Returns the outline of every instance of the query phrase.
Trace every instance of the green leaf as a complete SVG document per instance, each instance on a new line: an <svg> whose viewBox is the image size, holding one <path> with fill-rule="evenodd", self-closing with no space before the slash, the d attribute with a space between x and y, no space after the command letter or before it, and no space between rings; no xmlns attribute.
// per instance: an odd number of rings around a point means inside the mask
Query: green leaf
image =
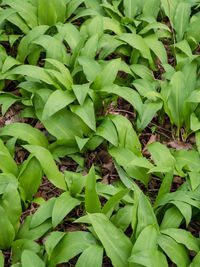
<svg viewBox="0 0 200 267"><path fill-rule="evenodd" d="M67 7L66 18L69 18L76 10L81 3L85 1L83 0L73 0L71 1L70 1L67 3Z"/></svg>
<svg viewBox="0 0 200 267"><path fill-rule="evenodd" d="M127 261L131 253L132 245L132 244L129 238L119 229L114 226L105 215L101 214L89 214L89 218L94 229L94 230L104 247L107 255L111 260L113 265L117 267L124 267L129 266Z"/></svg>
<svg viewBox="0 0 200 267"><path fill-rule="evenodd" d="M89 82L88 84L72 85L72 89L80 105L83 105L84 102L88 93L90 86Z"/></svg>
<svg viewBox="0 0 200 267"><path fill-rule="evenodd" d="M57 19L57 15L55 11L55 5L56 1L52 0L54 1L42 0L38 0L38 23L41 25L47 25L51 26L55 24Z"/></svg>
<svg viewBox="0 0 200 267"><path fill-rule="evenodd" d="M36 240L40 238L52 228L52 224L50 219L48 220L47 220L38 226L33 228L30 227L31 220L33 216L31 215L29 216L27 216L24 222L20 228L17 234L16 239L23 239Z"/></svg>
<svg viewBox="0 0 200 267"><path fill-rule="evenodd" d="M47 201L43 203L42 203L38 209L31 218L30 227L30 228L34 228L40 225L48 219L52 217L52 213L56 199L57 198L53 198L55 197L51 198Z"/></svg>
<svg viewBox="0 0 200 267"><path fill-rule="evenodd" d="M115 126L117 130L118 136L119 146L122 147L127 148L132 151L137 155L140 155L141 143L140 145L139 139L131 123L127 118L120 115L115 115L110 117Z"/></svg>
<svg viewBox="0 0 200 267"><path fill-rule="evenodd" d="M170 237L169 237L165 235L160 235L158 239L158 244L171 260L173 262L178 266L176 267L184 267L188 266L190 262L187 251L183 245L176 243L176 241Z"/></svg>
<svg viewBox="0 0 200 267"><path fill-rule="evenodd" d="M175 207L177 206L174 206L168 209L167 210L164 215L164 217L161 223L160 228L161 230L164 229L176 227L179 227L181 223L183 220L183 216L179 210L179 209Z"/></svg>
<svg viewBox="0 0 200 267"><path fill-rule="evenodd" d="M29 31L29 33L22 38L18 46L18 50L17 59L18 60L21 62L24 62L30 51L30 46L32 42L33 41L41 35L45 33L47 31L48 27L49 26L43 25L39 26L38 26L33 29Z"/></svg>
<svg viewBox="0 0 200 267"><path fill-rule="evenodd" d="M4 257L2 251L0 251L0 266L4 267L2 266L4 266Z"/></svg>
<svg viewBox="0 0 200 267"><path fill-rule="evenodd" d="M93 213L97 212L101 212L101 205L96 189L96 179L94 166L92 166L89 173L88 173L86 181L85 192L85 207L87 212Z"/></svg>
<svg viewBox="0 0 200 267"><path fill-rule="evenodd" d="M0 200L0 204L2 208L4 208L5 211L9 219L9 220L13 226L16 234L19 228L20 219L22 211L21 202L20 198L16 185L15 185L12 183L10 183L6 188L3 195Z"/></svg>
<svg viewBox="0 0 200 267"><path fill-rule="evenodd" d="M26 266L35 267L45 267L45 264L38 255L34 252L30 250L24 250L22 254L21 263L22 261L22 267L28 267Z"/></svg>
<svg viewBox="0 0 200 267"><path fill-rule="evenodd" d="M51 116L55 113L64 108L73 102L75 99L74 95L71 92L67 91L56 90L50 95L44 107L42 117L44 120Z"/></svg>
<svg viewBox="0 0 200 267"><path fill-rule="evenodd" d="M12 224L11 223L4 209L0 206L0 226L1 224L0 231L0 249L8 249L11 245L14 239L15 235L15 231Z"/></svg>
<svg viewBox="0 0 200 267"><path fill-rule="evenodd" d="M48 141L44 134L39 130L35 128L34 129L31 125L23 123L16 123L18 122L7 125L0 130L0 136L12 136L27 142L31 145L36 145L41 146L46 148L48 145Z"/></svg>
<svg viewBox="0 0 200 267"><path fill-rule="evenodd" d="M11 106L19 100L16 96L12 95L14 96L6 94L1 94L0 97L0 105L2 105L2 115L4 116L10 106Z"/></svg>
<svg viewBox="0 0 200 267"><path fill-rule="evenodd" d="M129 87L123 87L116 85L110 85L112 86L107 86L100 89L100 91L105 92L109 94L115 94L123 98L131 104L136 111L138 111L139 114L141 114L143 109L143 104L140 96L136 91Z"/></svg>
<svg viewBox="0 0 200 267"><path fill-rule="evenodd" d="M148 36L144 38L144 40L149 48L153 51L155 55L159 58L162 64L166 64L168 62L167 57L167 53L164 46L162 42L158 41L158 40L155 35L148 35Z"/></svg>
<svg viewBox="0 0 200 267"><path fill-rule="evenodd" d="M85 250L92 245L94 245L96 242L95 238L90 233L81 231L76 231L74 232L68 232L61 240L54 249L51 255L49 263L49 267L53 267L60 263L66 262L66 263L71 259Z"/></svg>
<svg viewBox="0 0 200 267"><path fill-rule="evenodd" d="M18 172L18 170L17 166L15 162L11 156L8 150L1 139L0 140L0 168L3 172L7 173L11 173L15 176L17 176Z"/></svg>
<svg viewBox="0 0 200 267"><path fill-rule="evenodd" d="M67 233L62 232L58 232L58 231L56 232L51 232L47 238L45 244L45 249L48 255L48 258L49 260L54 249L59 243L66 234Z"/></svg>
<svg viewBox="0 0 200 267"><path fill-rule="evenodd" d="M57 187L62 189L65 190L66 190L66 184L64 179L64 175L60 172L59 171L56 165L50 152L46 149L40 146L32 145L25 145L24 148L26 149L35 156L40 163L43 170L45 174L50 181L52 183Z"/></svg>
<svg viewBox="0 0 200 267"><path fill-rule="evenodd" d="M184 118L183 115L183 106L187 96L187 91L186 93L185 87L184 76L182 72L178 71L172 77L170 84L169 92L169 96L167 100L167 104L170 111L170 119L172 123L173 123L180 129L181 125L182 126Z"/></svg>
<svg viewBox="0 0 200 267"><path fill-rule="evenodd" d="M159 199L163 197L165 194L170 192L171 186L173 179L173 175L174 171L172 168L172 170L167 173L166 173L161 185L157 196L156 199L154 206L155 209L157 205L159 203Z"/></svg>
<svg viewBox="0 0 200 267"><path fill-rule="evenodd" d="M190 267L198 267L200 260L200 251L193 259L193 260L189 266Z"/></svg>
<svg viewBox="0 0 200 267"><path fill-rule="evenodd" d="M16 263L20 261L21 259L22 252L25 250L30 250L36 253L39 253L41 248L40 245L35 242L31 240L25 239L18 239L12 243L12 263Z"/></svg>
<svg viewBox="0 0 200 267"><path fill-rule="evenodd" d="M145 42L145 41L140 35L133 33L124 33L119 35L119 39L124 41L128 43L131 46L136 49L140 51L141 55L145 58L148 59L150 65L154 70L154 64L149 48Z"/></svg>
<svg viewBox="0 0 200 267"><path fill-rule="evenodd" d="M124 9L124 13L126 17L133 19L139 10L139 8L138 1L133 2L132 0L123 0Z"/></svg>
<svg viewBox="0 0 200 267"><path fill-rule="evenodd" d="M25 162L23 167L20 172L18 177L19 183L19 187L22 199L25 201L28 200L32 200L33 197L36 193L40 185L42 178L42 170L40 164L37 159L31 156L29 156L29 157Z"/></svg>
<svg viewBox="0 0 200 267"><path fill-rule="evenodd" d="M177 5L176 10L174 16L173 22L175 31L176 31L177 40L180 41L182 40L185 32L187 28L188 27L191 10L191 4L186 2L181 2Z"/></svg>
<svg viewBox="0 0 200 267"><path fill-rule="evenodd" d="M55 203L53 207L52 216L52 224L54 228L60 223L67 214L77 206L81 204L81 202L80 201L76 199L71 197L69 193L70 192L66 192L62 194L57 198L56 197Z"/></svg>
<svg viewBox="0 0 200 267"><path fill-rule="evenodd" d="M4 3L8 5L17 11L24 21L27 23L30 28L33 28L37 26L37 15L36 8L28 2L24 2L23 0L18 0L14 1L10 0L5 0Z"/></svg>
<svg viewBox="0 0 200 267"><path fill-rule="evenodd" d="M103 247L98 245L92 245L86 249L81 255L78 259L77 264L76 262L76 267L100 267L102 266L103 254ZM95 258L94 256L95 254Z"/></svg>
<svg viewBox="0 0 200 267"><path fill-rule="evenodd" d="M161 252L157 250L145 250L134 254L129 258L129 262L136 264L137 264L140 266L153 267L157 266L158 267L167 267L168 265L167 259L166 259L165 255Z"/></svg>
<svg viewBox="0 0 200 267"><path fill-rule="evenodd" d="M89 98L87 98L83 104L82 106L78 105L70 105L70 107L71 111L81 118L86 125L94 131L96 131L96 122L94 109L94 105L91 99Z"/></svg>
<svg viewBox="0 0 200 267"><path fill-rule="evenodd" d="M198 253L200 248L199 240L193 236L190 232L183 229L169 228L168 229L162 230L161 233L169 236L174 239L177 243L180 243L184 245L190 250L192 250Z"/></svg>
<svg viewBox="0 0 200 267"><path fill-rule="evenodd" d="M98 127L95 134L100 136L107 140L112 144L115 146L118 146L118 139L117 132L115 126L112 121L108 118L107 118L103 120L103 121Z"/></svg>
<svg viewBox="0 0 200 267"><path fill-rule="evenodd" d="M158 100L154 102L150 102L146 103L143 105L141 113L139 113L139 116L137 122L137 127L139 131L143 130L151 121L155 115L157 111L161 109L163 104L160 100Z"/></svg>
<svg viewBox="0 0 200 267"><path fill-rule="evenodd" d="M163 172L169 171L174 167L175 161L174 157L172 155L169 150L166 146L161 144L158 142L153 142L152 144L148 145L148 147L147 148L150 153L152 158L154 162L159 168L163 169ZM153 168L151 171L152 171L155 169Z"/></svg>
<svg viewBox="0 0 200 267"><path fill-rule="evenodd" d="M120 70L121 60L120 58L118 59L113 60L106 64L102 71L97 75L94 81L94 88L96 89L100 89L108 85L110 85L114 82L119 70Z"/></svg>
<svg viewBox="0 0 200 267"><path fill-rule="evenodd" d="M103 213L109 217L112 213L116 205L130 190L131 189L124 189L120 191L111 197L106 203L102 209L102 213Z"/></svg>

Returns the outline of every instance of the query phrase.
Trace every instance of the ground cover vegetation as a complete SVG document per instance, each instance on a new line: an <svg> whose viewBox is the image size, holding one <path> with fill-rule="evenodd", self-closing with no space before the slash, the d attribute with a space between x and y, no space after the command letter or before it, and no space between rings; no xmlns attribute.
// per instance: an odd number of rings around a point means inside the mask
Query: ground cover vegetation
<svg viewBox="0 0 200 267"><path fill-rule="evenodd" d="M1 107L0 128L0 266L34 267L55 266L97 267L105 266L126 267L163 267L167 266L196 267L200 266L200 240L199 236L200 218L200 58L200 1L192 0L9 0L2 0L0 10L0 101Z"/></svg>

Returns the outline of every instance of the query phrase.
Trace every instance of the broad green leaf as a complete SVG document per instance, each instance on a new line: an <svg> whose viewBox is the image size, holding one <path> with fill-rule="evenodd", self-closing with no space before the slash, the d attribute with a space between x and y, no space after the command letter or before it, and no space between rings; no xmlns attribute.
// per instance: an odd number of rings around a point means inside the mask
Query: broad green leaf
<svg viewBox="0 0 200 267"><path fill-rule="evenodd" d="M103 247L98 245L92 245L86 249L81 255L78 259L77 264L76 262L76 267L100 267L102 266L103 254Z"/></svg>
<svg viewBox="0 0 200 267"><path fill-rule="evenodd" d="M22 261L22 267L28 267L26 266L35 267L45 267L45 264L38 255L34 252L30 250L24 250L22 254L21 263Z"/></svg>
<svg viewBox="0 0 200 267"><path fill-rule="evenodd" d="M144 2L143 13L144 16L154 17L156 19L160 9L160 2L162 1L158 0L148 0Z"/></svg>
<svg viewBox="0 0 200 267"><path fill-rule="evenodd" d="M172 170L167 173L166 173L161 185L157 196L156 199L154 206L154 209L157 205L158 202L159 204L159 199L163 197L165 194L170 192L171 186L173 179L173 175L174 171L172 168Z"/></svg>
<svg viewBox="0 0 200 267"><path fill-rule="evenodd" d="M66 190L66 184L64 179L64 175L59 171L56 165L50 152L46 149L40 146L32 145L25 145L24 148L26 149L35 156L40 163L43 170L45 174L50 181L52 183L57 187L62 189L65 190Z"/></svg>
<svg viewBox="0 0 200 267"><path fill-rule="evenodd" d="M71 197L69 193L70 192L66 192L62 194L57 198L56 197L55 203L53 207L52 216L52 224L54 228L58 225L69 212L81 203L80 201L76 199Z"/></svg>
<svg viewBox="0 0 200 267"><path fill-rule="evenodd" d="M139 235L143 230L145 228L149 225L154 225L155 229L158 231L159 228L158 225L157 219L154 212L150 202L148 198L142 193L141 193L139 197L138 208L137 216L138 220L137 230L136 233L136 237L140 236Z"/></svg>
<svg viewBox="0 0 200 267"><path fill-rule="evenodd" d="M67 185L70 192L72 196L77 196L75 195L81 193L82 190L85 185L87 177L88 176L84 176L80 173L78 173L70 171L65 171L64 174Z"/></svg>
<svg viewBox="0 0 200 267"><path fill-rule="evenodd" d="M122 229L123 233L126 230L131 223L133 215L132 209L133 211L133 206L131 205L127 205L122 208L119 209L116 214L113 215L110 219L111 221L117 228Z"/></svg>
<svg viewBox="0 0 200 267"><path fill-rule="evenodd" d="M179 210L179 209L175 207L177 206L174 206L168 209L167 210L164 215L164 217L160 226L161 231L163 229L164 229L176 227L179 227L181 223L183 220L183 216Z"/></svg>
<svg viewBox="0 0 200 267"><path fill-rule="evenodd" d="M185 32L187 28L188 27L191 10L191 6L190 3L185 2L181 2L177 5L176 10L174 16L173 22L175 31L176 31L177 40L180 41L182 40Z"/></svg>
<svg viewBox="0 0 200 267"><path fill-rule="evenodd" d="M53 198L55 197L51 198L47 201L43 203L42 203L38 209L31 218L30 227L30 228L34 228L40 225L48 219L52 217L52 213L56 199L57 198Z"/></svg>
<svg viewBox="0 0 200 267"><path fill-rule="evenodd" d="M146 44L144 40L140 35L133 33L124 33L119 35L119 39L124 41L125 42L126 42L131 46L136 49L140 51L141 55L145 58L148 59L150 65L154 70L154 64L149 48Z"/></svg>
<svg viewBox="0 0 200 267"><path fill-rule="evenodd" d="M9 107L11 106L19 100L16 96L12 95L14 96L6 94L1 94L0 97L0 105L2 105L2 115L4 116L6 113Z"/></svg>
<svg viewBox="0 0 200 267"><path fill-rule="evenodd" d="M140 143L137 135L130 121L124 117L120 115L115 115L110 117L115 126L117 130L118 135L119 145L121 147L127 148L134 152L135 154L140 155L141 144Z"/></svg>
<svg viewBox="0 0 200 267"><path fill-rule="evenodd" d="M75 49L78 45L81 39L81 35L78 29L73 24L69 23L64 23L66 24L57 24L56 26L59 33L60 34L61 34L64 40L65 40L72 50L74 52Z"/></svg>
<svg viewBox="0 0 200 267"><path fill-rule="evenodd" d="M2 266L4 266L4 257L2 251L0 251L0 266L4 267Z"/></svg>
<svg viewBox="0 0 200 267"><path fill-rule="evenodd" d="M80 105L83 105L84 102L88 93L90 86L89 82L88 84L72 85L72 89Z"/></svg>
<svg viewBox="0 0 200 267"><path fill-rule="evenodd" d="M18 172L18 169L16 164L14 160L11 156L8 150L1 139L0 140L0 168L3 172L7 173L11 173L16 176L17 176Z"/></svg>
<svg viewBox="0 0 200 267"><path fill-rule="evenodd" d="M86 56L84 57L92 58L94 59L96 55L98 47L98 34L93 34L95 35L91 36L85 44L81 51L81 56Z"/></svg>
<svg viewBox="0 0 200 267"><path fill-rule="evenodd" d="M78 105L70 105L70 107L71 111L81 118L86 125L94 131L96 130L96 122L94 109L94 105L92 100L88 97L85 101L82 106Z"/></svg>
<svg viewBox="0 0 200 267"><path fill-rule="evenodd" d="M159 167L163 169L163 173L165 171L170 171L170 169L174 167L175 161L174 157L171 154L169 150L166 146L159 143L159 142L155 142L151 144L147 146L147 148L150 153L153 160L155 164ZM154 169L153 167L152 172Z"/></svg>
<svg viewBox="0 0 200 267"><path fill-rule="evenodd" d="M170 91L169 96L167 100L167 104L170 111L170 119L172 123L173 123L180 129L181 125L182 126L184 118L183 115L183 106L187 96L187 91L186 93L185 87L184 76L182 72L178 71L172 77L170 84L169 93Z"/></svg>
<svg viewBox="0 0 200 267"><path fill-rule="evenodd" d="M17 67L5 73L2 77L4 79L8 78L11 75L16 74L26 76L28 76L35 79L41 80L41 81L51 85L54 85L57 89L57 86L55 82L49 74L47 70L43 68L41 68L37 66L25 65L20 65L22 66L17 66Z"/></svg>
<svg viewBox="0 0 200 267"><path fill-rule="evenodd" d="M102 213L103 213L109 217L112 213L116 205L130 190L128 189L124 189L120 191L111 197L106 203L102 209Z"/></svg>
<svg viewBox="0 0 200 267"><path fill-rule="evenodd" d="M190 250L192 250L198 253L200 248L199 240L193 236L190 232L183 229L169 228L168 229L162 230L161 233L169 236L174 239L177 243L180 243L184 245Z"/></svg>
<svg viewBox="0 0 200 267"><path fill-rule="evenodd" d="M32 42L33 41L41 35L45 33L47 31L48 27L49 26L43 25L39 26L38 26L33 29L29 31L29 33L22 38L18 46L18 49L17 60L21 61L19 62L24 62L24 61L28 55L30 50L30 46Z"/></svg>
<svg viewBox="0 0 200 267"><path fill-rule="evenodd" d="M66 18L69 18L76 10L81 3L85 1L83 0L71 0L73 1L68 1L67 6Z"/></svg>
<svg viewBox="0 0 200 267"><path fill-rule="evenodd" d="M73 102L75 99L74 95L71 92L67 91L56 90L50 95L44 107L43 113L42 116L44 120L51 116L55 113L64 108Z"/></svg>
<svg viewBox="0 0 200 267"><path fill-rule="evenodd" d="M96 89L100 89L108 85L110 85L114 82L118 72L120 70L121 60L122 59L115 59L106 64L102 71L97 75L94 81L94 88Z"/></svg>
<svg viewBox="0 0 200 267"><path fill-rule="evenodd" d="M15 231L12 224L11 223L4 209L0 206L0 226L1 224L0 231L0 249L8 249L11 245L14 239L15 235Z"/></svg>
<svg viewBox="0 0 200 267"><path fill-rule="evenodd" d="M112 86L107 86L100 89L100 91L105 92L109 94L115 94L123 98L131 104L136 111L140 114L142 114L143 106L143 104L140 96L136 91L129 87L123 87L116 85L110 85Z"/></svg>
<svg viewBox="0 0 200 267"><path fill-rule="evenodd" d="M135 74L143 79L148 81L150 82L154 82L155 79L153 73L147 66L140 64L132 64L130 67L131 71Z"/></svg>
<svg viewBox="0 0 200 267"><path fill-rule="evenodd" d="M148 36L144 38L144 40L149 48L153 51L155 55L159 58L162 64L166 64L168 62L167 57L167 53L164 46L162 42L158 41L158 40L155 35L148 35Z"/></svg>
<svg viewBox="0 0 200 267"><path fill-rule="evenodd" d="M69 65L69 54L67 54L66 48L63 43L62 40L60 40L57 38L47 35L42 35L33 41L34 45L35 44L42 47L46 52L46 56L49 60L52 59L56 60L63 63L67 65ZM47 63L46 63L45 65L46 69L49 64Z"/></svg>
<svg viewBox="0 0 200 267"><path fill-rule="evenodd" d="M101 73L102 69L102 68L98 62L90 58L85 57L81 56L78 59L79 64L83 67L83 71L86 76L86 77L89 82L93 82L96 76L100 73Z"/></svg>
<svg viewBox="0 0 200 267"><path fill-rule="evenodd" d="M138 1L133 2L132 0L123 0L124 12L125 16L129 18L133 19L139 10L139 8Z"/></svg>
<svg viewBox="0 0 200 267"><path fill-rule="evenodd" d="M191 184L192 189L194 192L196 188L197 189L200 184L200 174L197 172L196 172L192 171L194 172L189 172L189 176Z"/></svg>
<svg viewBox="0 0 200 267"><path fill-rule="evenodd" d="M16 263L20 261L21 259L22 252L25 250L30 250L36 253L39 253L41 248L40 245L35 242L31 240L25 239L18 239L12 243L12 263Z"/></svg>
<svg viewBox="0 0 200 267"><path fill-rule="evenodd" d="M101 214L89 214L89 218L94 229L94 230L104 247L107 255L111 260L113 265L117 267L124 267L129 266L127 261L131 253L132 245L132 244L129 238L119 229L114 226L105 215Z"/></svg>
<svg viewBox="0 0 200 267"><path fill-rule="evenodd" d="M161 109L163 104L160 100L158 100L154 102L149 102L145 103L142 107L142 110L143 111L139 112L139 116L137 122L137 127L139 131L143 130L151 121L155 115L157 111Z"/></svg>
<svg viewBox="0 0 200 267"><path fill-rule="evenodd" d="M66 262L66 263L71 259L85 250L92 245L94 245L96 242L95 238L90 233L82 231L77 231L73 232L68 232L61 240L54 249L51 255L49 263L49 267L51 267L55 266L60 263Z"/></svg>
<svg viewBox="0 0 200 267"><path fill-rule="evenodd" d="M98 127L95 134L100 136L107 140L112 144L115 146L118 146L118 138L116 128L112 121L108 118L107 118L103 120L103 121Z"/></svg>
<svg viewBox="0 0 200 267"><path fill-rule="evenodd" d="M200 251L193 259L190 265L188 266L191 267L198 267L200 260Z"/></svg>
<svg viewBox="0 0 200 267"><path fill-rule="evenodd" d="M11 224L12 224L15 231L16 234L19 228L20 219L22 211L21 202L20 198L16 185L15 185L12 183L10 183L6 188L6 189L0 200L0 204L2 208L4 208L5 211Z"/></svg>
<svg viewBox="0 0 200 267"><path fill-rule="evenodd" d="M16 236L16 240L19 239L23 239L36 240L40 238L45 234L52 228L52 224L50 219L47 220L38 226L33 228L30 227L30 225L33 215L29 215L31 216L27 216L25 220L21 226Z"/></svg>
<svg viewBox="0 0 200 267"><path fill-rule="evenodd" d="M36 158L31 156L29 156L29 157L25 162L22 169L21 170L18 177L19 183L19 187L21 195L21 197L24 201L28 200L32 200L33 197L36 193L40 185L42 178L42 170L40 164Z"/></svg>
<svg viewBox="0 0 200 267"><path fill-rule="evenodd" d="M55 231L57 232L51 232L49 236L47 238L45 244L45 249L48 255L48 258L49 260L54 249L57 245L62 239L66 234L67 233L61 232Z"/></svg>
<svg viewBox="0 0 200 267"><path fill-rule="evenodd" d="M23 123L16 123L18 122L7 125L0 130L0 136L12 136L27 142L31 145L36 145L41 146L46 148L48 145L48 141L44 134L39 130L35 128L34 129L31 125Z"/></svg>
<svg viewBox="0 0 200 267"><path fill-rule="evenodd" d="M138 264L140 266L153 267L157 266L158 267L165 267L169 266L166 258L164 254L161 252L157 250L145 250L134 254L129 258L129 262L134 263L134 265L133 266Z"/></svg>
<svg viewBox="0 0 200 267"><path fill-rule="evenodd" d="M157 230L154 225L148 225L143 229L136 240L136 241L133 247L132 254L133 255L138 252L140 251L147 250L156 250L157 248L157 242L158 234Z"/></svg>
<svg viewBox="0 0 200 267"><path fill-rule="evenodd" d="M54 0L49 1L47 0L38 0L38 23L41 25L47 25L51 26L55 24L57 19L57 15L55 11L55 5L56 1Z"/></svg>
<svg viewBox="0 0 200 267"><path fill-rule="evenodd" d="M128 175L135 179L139 180L145 184L146 185L147 185L150 178L150 174L147 173L149 169L150 169L154 166L145 158L141 157L134 154L131 150L122 148L114 148L114 147L110 149L109 148L109 152L114 159L116 160L119 165L123 166Z"/></svg>
<svg viewBox="0 0 200 267"><path fill-rule="evenodd" d="M101 212L101 205L96 189L96 179L94 166L92 166L89 173L88 173L86 181L85 192L85 207L87 212L93 213L97 212Z"/></svg>
<svg viewBox="0 0 200 267"><path fill-rule="evenodd" d="M14 1L10 0L5 0L4 3L8 5L17 11L24 21L27 23L30 28L33 28L37 26L37 11L35 7L28 2L27 1L19 0Z"/></svg>
<svg viewBox="0 0 200 267"><path fill-rule="evenodd" d="M178 266L176 267L184 267L188 266L190 262L187 251L183 245L181 244L176 243L176 241L170 237L169 237L165 235L160 235L158 239L158 243L161 248L167 255L171 260L173 262Z"/></svg>

